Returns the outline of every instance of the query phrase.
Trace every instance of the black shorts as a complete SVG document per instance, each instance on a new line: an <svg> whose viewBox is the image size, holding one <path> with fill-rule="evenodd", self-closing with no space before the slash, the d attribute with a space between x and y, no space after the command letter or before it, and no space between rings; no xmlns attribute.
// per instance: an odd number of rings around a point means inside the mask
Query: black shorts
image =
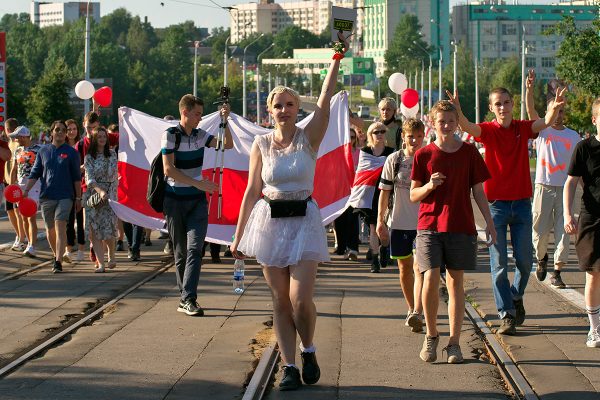
<svg viewBox="0 0 600 400"><path fill-rule="evenodd" d="M390 258L395 259L405 259L411 257L415 248L415 239L417 234L417 230L398 230L392 229L390 237Z"/></svg>
<svg viewBox="0 0 600 400"><path fill-rule="evenodd" d="M582 210L578 222L578 233L575 245L577 255L579 262L579 268L583 271L600 271L600 218Z"/></svg>
<svg viewBox="0 0 600 400"><path fill-rule="evenodd" d="M5 199L5 207L6 211L9 211L14 209L15 207L15 203L9 202L9 201Z"/></svg>

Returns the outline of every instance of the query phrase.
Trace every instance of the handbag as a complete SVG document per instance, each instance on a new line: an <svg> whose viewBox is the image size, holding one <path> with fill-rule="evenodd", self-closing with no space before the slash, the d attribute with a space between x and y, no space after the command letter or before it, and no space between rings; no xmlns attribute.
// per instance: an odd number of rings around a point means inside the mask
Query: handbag
<svg viewBox="0 0 600 400"><path fill-rule="evenodd" d="M98 192L95 192L87 198L86 203L86 207L91 208L98 208L105 203L102 198Z"/></svg>
<svg viewBox="0 0 600 400"><path fill-rule="evenodd" d="M262 198L269 204L271 211L271 218L279 218L298 217L306 215L307 204L311 199L311 195L307 199L301 200L284 200L280 199L274 200L264 197Z"/></svg>

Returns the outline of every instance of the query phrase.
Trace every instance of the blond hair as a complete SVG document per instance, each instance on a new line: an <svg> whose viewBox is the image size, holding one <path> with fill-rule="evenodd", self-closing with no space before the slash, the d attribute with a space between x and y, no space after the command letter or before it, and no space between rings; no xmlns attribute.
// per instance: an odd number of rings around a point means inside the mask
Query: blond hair
<svg viewBox="0 0 600 400"><path fill-rule="evenodd" d="M275 95L283 93L287 93L292 96L295 100L296 103L299 107L300 101L300 97L298 93L293 89L285 86L276 86L276 87L272 89L267 98L266 105L268 110L271 110Z"/></svg>
<svg viewBox="0 0 600 400"><path fill-rule="evenodd" d="M372 147L375 145L375 141L373 139L373 134L372 136L373 131L378 130L383 130L387 131L387 126L381 122L374 122L368 127L367 132L367 145Z"/></svg>
<svg viewBox="0 0 600 400"><path fill-rule="evenodd" d="M386 98L381 99L379 103L378 104L378 109L381 109L383 106L388 105L395 110L398 108L396 102L393 98L389 97L384 97Z"/></svg>
<svg viewBox="0 0 600 400"><path fill-rule="evenodd" d="M592 107L592 116L597 118L600 117L600 97L593 102Z"/></svg>
<svg viewBox="0 0 600 400"><path fill-rule="evenodd" d="M429 115L431 120L435 122L436 118L436 114L439 112L453 112L456 117L458 121L458 112L456 108L450 101L446 100L441 100L436 103L431 109Z"/></svg>
<svg viewBox="0 0 600 400"><path fill-rule="evenodd" d="M405 135L409 133L413 133L417 131L425 132L425 127L422 121L418 119L414 118L407 118L402 125L402 137L404 138Z"/></svg>

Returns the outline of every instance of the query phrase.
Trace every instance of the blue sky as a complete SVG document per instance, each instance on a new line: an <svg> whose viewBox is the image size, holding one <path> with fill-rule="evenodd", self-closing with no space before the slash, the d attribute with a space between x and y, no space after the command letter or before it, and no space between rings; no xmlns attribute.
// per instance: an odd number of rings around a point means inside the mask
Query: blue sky
<svg viewBox="0 0 600 400"><path fill-rule="evenodd" d="M182 22L186 20L193 20L198 26L211 28L218 26L229 26L229 20L227 11L218 8L214 3L225 6L241 3L245 0L211 0L191 0L100 0L102 16L120 7L125 7L134 15L147 16L151 24L155 27L162 27ZM7 13L29 12L30 0L0 0L0 15ZM537 0L539 1L521 1L521 3L548 3L552 1ZM450 0L451 5L466 3L466 0Z"/></svg>

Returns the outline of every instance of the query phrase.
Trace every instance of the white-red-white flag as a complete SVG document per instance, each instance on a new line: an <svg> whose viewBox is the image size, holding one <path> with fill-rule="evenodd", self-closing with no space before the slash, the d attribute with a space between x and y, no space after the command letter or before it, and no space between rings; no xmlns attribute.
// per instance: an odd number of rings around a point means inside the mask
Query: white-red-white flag
<svg viewBox="0 0 600 400"><path fill-rule="evenodd" d="M179 121L166 121L126 107L120 107L119 112L120 138L119 143L119 173L118 202L110 202L113 209L122 220L153 229L164 229L164 216L153 211L146 200L147 185L151 161L160 151L161 135L168 127L176 125ZM315 181L313 197L320 206L324 224L329 223L344 211L349 196L354 176L349 130L347 96L346 92L340 92L332 98L329 124L323 141L319 149L315 175ZM234 148L225 151L223 177L222 216L217 219L218 195L214 193L209 212L209 223L207 240L215 243L230 244L235 228L243 195L247 185L250 150L255 136L268 133L270 130L257 126L245 119L232 113L228 125L233 136ZM204 117L199 127L216 136L221 117L216 112ZM212 179L216 153L215 149L206 149L204 157L203 175L205 179ZM312 114L297 124L304 128L312 117ZM215 176L218 184L219 173Z"/></svg>
<svg viewBox="0 0 600 400"><path fill-rule="evenodd" d="M371 209L374 194L387 156L375 156L361 150L360 152L358 165L348 204L356 209Z"/></svg>

